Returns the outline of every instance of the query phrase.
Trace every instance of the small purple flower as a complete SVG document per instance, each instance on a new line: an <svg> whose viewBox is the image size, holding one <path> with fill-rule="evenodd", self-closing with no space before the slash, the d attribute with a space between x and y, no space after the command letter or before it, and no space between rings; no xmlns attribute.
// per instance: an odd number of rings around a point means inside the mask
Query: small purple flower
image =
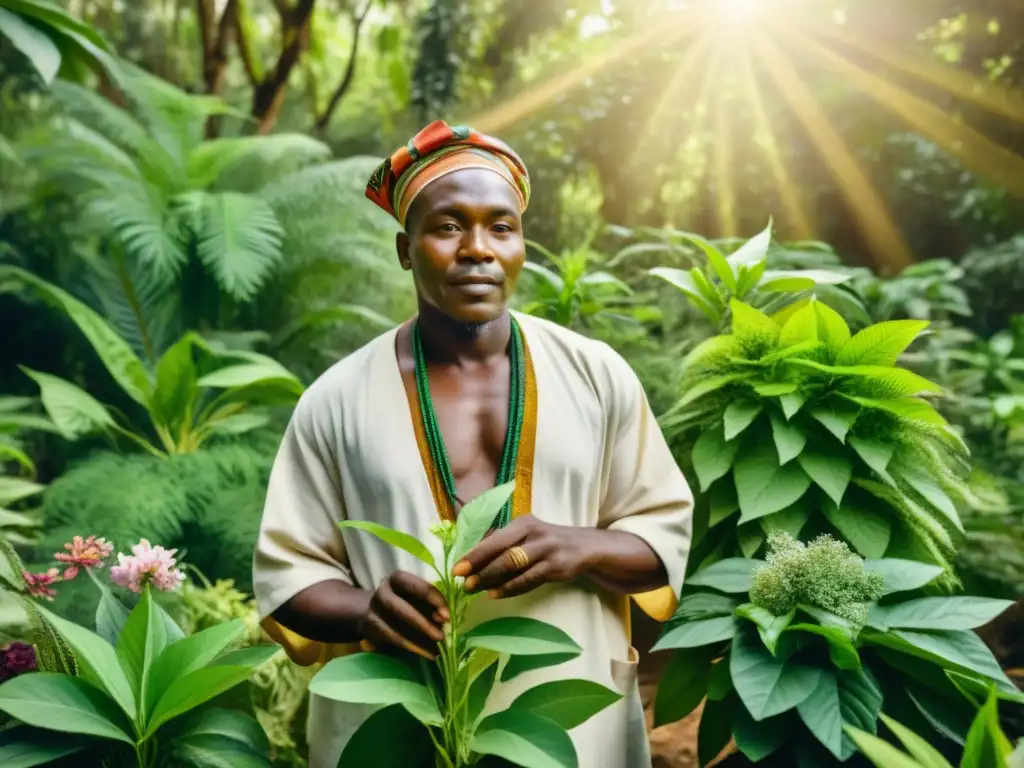
<svg viewBox="0 0 1024 768"><path fill-rule="evenodd" d="M22 642L13 642L5 648L0 650L0 681L4 681L22 674L35 671L37 667L37 659L35 650L33 646Z"/></svg>

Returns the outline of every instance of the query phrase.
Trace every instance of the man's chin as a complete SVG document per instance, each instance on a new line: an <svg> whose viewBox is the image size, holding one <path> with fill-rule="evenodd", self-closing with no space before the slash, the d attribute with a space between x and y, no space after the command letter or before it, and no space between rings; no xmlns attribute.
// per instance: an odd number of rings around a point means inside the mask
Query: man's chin
<svg viewBox="0 0 1024 768"><path fill-rule="evenodd" d="M507 305L503 304L480 303L476 304L446 307L443 311L445 315L457 323L469 326L481 326L501 318L507 312Z"/></svg>

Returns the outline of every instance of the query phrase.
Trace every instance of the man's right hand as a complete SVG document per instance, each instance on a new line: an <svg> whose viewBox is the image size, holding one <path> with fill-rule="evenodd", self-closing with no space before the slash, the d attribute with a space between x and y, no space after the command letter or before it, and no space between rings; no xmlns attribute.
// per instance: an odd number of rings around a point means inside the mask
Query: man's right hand
<svg viewBox="0 0 1024 768"><path fill-rule="evenodd" d="M450 619L443 595L429 582L413 574L398 570L383 581L373 595L366 611L360 622L360 630L363 637L376 647L391 645L415 653L430 660L436 659L436 646L443 638L443 624Z"/></svg>

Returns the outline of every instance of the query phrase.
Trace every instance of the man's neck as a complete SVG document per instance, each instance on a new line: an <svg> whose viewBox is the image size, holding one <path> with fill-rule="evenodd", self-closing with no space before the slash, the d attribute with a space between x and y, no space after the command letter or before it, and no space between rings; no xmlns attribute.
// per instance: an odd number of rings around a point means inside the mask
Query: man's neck
<svg viewBox="0 0 1024 768"><path fill-rule="evenodd" d="M485 363L496 357L505 354L510 340L511 332L510 316L507 309L495 320L479 324L463 323L448 317L432 306L421 303L419 310L419 327L422 336L425 356L431 361L460 365L471 363Z"/></svg>

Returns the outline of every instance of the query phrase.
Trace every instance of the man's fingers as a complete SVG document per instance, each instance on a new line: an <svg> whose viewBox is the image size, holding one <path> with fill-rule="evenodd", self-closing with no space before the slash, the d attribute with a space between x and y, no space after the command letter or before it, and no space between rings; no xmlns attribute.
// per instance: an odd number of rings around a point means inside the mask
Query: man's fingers
<svg viewBox="0 0 1024 768"><path fill-rule="evenodd" d="M438 589L431 583L413 574L405 572L397 572L390 581L392 589L402 597L411 602L421 603L427 606L442 617L442 621L449 621L449 613L445 599Z"/></svg>
<svg viewBox="0 0 1024 768"><path fill-rule="evenodd" d="M422 610L393 592L381 594L378 610L388 621L391 626L396 626L395 620L417 632L429 641L440 642L444 636L440 627L424 614Z"/></svg>
<svg viewBox="0 0 1024 768"><path fill-rule="evenodd" d="M500 587L491 591L490 596L495 599L509 598L525 594L547 583L547 576L550 570L548 562L540 562L514 578L510 580Z"/></svg>
<svg viewBox="0 0 1024 768"><path fill-rule="evenodd" d="M371 613L366 622L367 633L372 644L387 644L404 649L431 661L436 660L436 653L428 650L413 642L395 630L381 617L375 613Z"/></svg>
<svg viewBox="0 0 1024 768"><path fill-rule="evenodd" d="M451 573L456 576L468 576L472 574L479 574L483 568L500 556L509 548L520 544L525 540L530 522L529 517L523 517L512 521L508 526L486 537L467 553L464 558L455 565Z"/></svg>
<svg viewBox="0 0 1024 768"><path fill-rule="evenodd" d="M465 587L468 592L477 592L501 587L524 572L523 563L511 557L506 549L476 574L466 579ZM521 546L526 556L525 570L535 565L544 559L543 553L539 551L536 545L525 544Z"/></svg>

